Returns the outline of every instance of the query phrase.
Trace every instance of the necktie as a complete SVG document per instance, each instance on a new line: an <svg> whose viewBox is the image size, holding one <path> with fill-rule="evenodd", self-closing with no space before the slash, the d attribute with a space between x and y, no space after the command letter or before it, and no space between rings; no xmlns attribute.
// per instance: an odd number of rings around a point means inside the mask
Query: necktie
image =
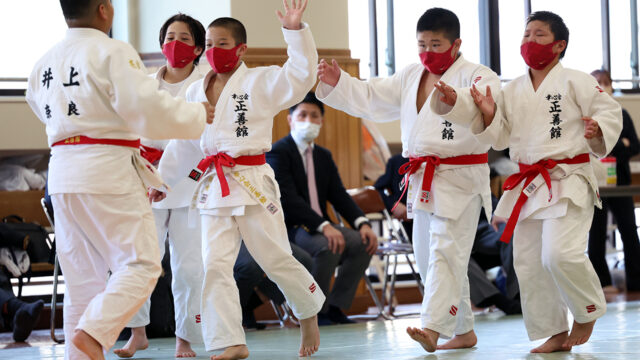
<svg viewBox="0 0 640 360"><path fill-rule="evenodd" d="M307 179L309 194L310 203L313 210L321 216L323 216L319 203L317 190L315 176L315 171L312 153L312 148L310 145L305 151L306 162L307 174Z"/></svg>

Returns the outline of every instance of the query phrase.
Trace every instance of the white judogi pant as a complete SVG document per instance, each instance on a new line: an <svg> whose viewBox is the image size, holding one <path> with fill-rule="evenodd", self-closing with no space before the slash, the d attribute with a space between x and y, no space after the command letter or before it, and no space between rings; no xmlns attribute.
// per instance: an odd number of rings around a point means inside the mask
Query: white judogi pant
<svg viewBox="0 0 640 360"><path fill-rule="evenodd" d="M221 216L201 215L202 237L202 244L205 267L205 275L202 292L202 311L203 333L206 351L212 351L235 345L246 344L245 336L242 326L242 315L238 289L232 273L242 240L253 257L270 279L278 285L297 318L306 319L315 316L320 310L325 300L325 296L311 275L292 255L283 216L281 210L273 215L260 205L247 205L242 216Z"/></svg>
<svg viewBox="0 0 640 360"><path fill-rule="evenodd" d="M161 260L165 251L165 240L168 235L170 250L170 261L172 273L172 290L174 302L176 329L175 335L192 343L202 343L202 330L200 322L200 309L202 282L204 275L202 258L201 235L200 223L198 218L194 227L189 227L188 215L189 207L184 207L173 209L153 209ZM150 300L148 299L137 313L136 313L127 326L132 328L145 326L150 323Z"/></svg>
<svg viewBox="0 0 640 360"><path fill-rule="evenodd" d="M467 271L470 254L473 246L482 204L481 197L477 196L469 204L457 220L445 218L420 210L414 211L413 234L413 246L417 265L425 286L425 291L421 311L422 327L437 331L442 338L449 338L454 335L461 335L473 330L474 323L473 314L471 308Z"/></svg>
<svg viewBox="0 0 640 360"><path fill-rule="evenodd" d="M587 245L589 226L592 220L594 209L592 205L586 208L576 206L567 199L563 199L568 202L566 215L560 218L542 219L525 219L518 222L515 228L513 241L514 265L519 282L523 314L528 335L531 340L546 338L569 330L567 318L567 307L578 323L590 322L602 316L606 311L606 302L596 273L589 259L585 253ZM551 206L563 206L562 202Z"/></svg>
<svg viewBox="0 0 640 360"><path fill-rule="evenodd" d="M139 192L121 195L105 194L55 194L51 196L55 214L55 225L57 253L65 280L66 288L64 306L65 359L89 359L74 346L71 340L76 329L82 329L99 342L106 351L113 346L123 328L152 292L161 271L153 214L142 186ZM109 269L112 274L107 281Z"/></svg>

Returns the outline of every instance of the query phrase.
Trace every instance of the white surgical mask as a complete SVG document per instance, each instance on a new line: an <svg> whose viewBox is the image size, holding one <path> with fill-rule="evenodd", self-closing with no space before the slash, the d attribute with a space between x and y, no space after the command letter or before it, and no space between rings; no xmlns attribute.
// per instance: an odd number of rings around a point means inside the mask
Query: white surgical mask
<svg viewBox="0 0 640 360"><path fill-rule="evenodd" d="M305 121L293 121L293 127L291 131L291 134L294 139L299 142L311 143L318 137L321 127L321 125Z"/></svg>

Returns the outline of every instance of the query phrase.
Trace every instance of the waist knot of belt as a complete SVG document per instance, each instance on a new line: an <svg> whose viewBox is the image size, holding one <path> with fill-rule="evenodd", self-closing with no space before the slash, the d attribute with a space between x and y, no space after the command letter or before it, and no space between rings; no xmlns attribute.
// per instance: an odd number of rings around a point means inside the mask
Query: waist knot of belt
<svg viewBox="0 0 640 360"><path fill-rule="evenodd" d="M553 169L558 164L577 164L589 162L589 154L585 153L569 158L556 160L548 159L544 159L532 164L519 164L520 172L512 175L507 178L503 186L503 190L512 190L524 181L524 185L508 220L500 240L506 243L509 243L522 208L528 197L526 191L530 193L535 190L535 186L528 188L532 182L538 175L542 175L549 192L548 202L552 200L552 193L551 180L549 170Z"/></svg>
<svg viewBox="0 0 640 360"><path fill-rule="evenodd" d="M204 173L213 165L214 165L221 189L222 197L227 197L230 193L230 189L223 170L223 167L227 167L231 168L237 165L243 165L254 166L266 164L266 158L265 154L249 156L241 156L234 158L225 153L219 153L214 155L208 156L201 160L196 168L202 173ZM193 180L198 180L199 176Z"/></svg>
<svg viewBox="0 0 640 360"><path fill-rule="evenodd" d="M419 198L421 202L429 202L431 190L431 186L435 171L438 166L442 164L451 165L470 165L483 164L488 162L488 153L478 154L463 155L445 158L441 158L437 156L412 157L409 161L400 167L398 173L405 176L403 183L403 193L392 209L392 211L397 207L404 195L407 189L409 176L415 173L419 170L423 163L426 163L422 183L421 192Z"/></svg>

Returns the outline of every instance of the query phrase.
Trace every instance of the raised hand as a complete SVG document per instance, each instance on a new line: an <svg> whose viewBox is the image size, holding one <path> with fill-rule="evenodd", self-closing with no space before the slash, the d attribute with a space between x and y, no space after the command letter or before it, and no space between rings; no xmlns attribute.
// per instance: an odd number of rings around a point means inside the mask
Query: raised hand
<svg viewBox="0 0 640 360"><path fill-rule="evenodd" d="M307 6L308 0L291 0L291 7L288 3L289 0L283 0L285 11L284 15L279 11L281 10L276 10L276 14L278 17L284 28L291 30L300 30L302 27L301 19L304 12Z"/></svg>
<svg viewBox="0 0 640 360"><path fill-rule="evenodd" d="M470 90L471 95L474 100L474 102L483 115L483 120L486 128L492 123L495 114L496 106L495 102L492 96L491 89L488 85L486 88L486 95L484 95L478 90L474 84Z"/></svg>
<svg viewBox="0 0 640 360"><path fill-rule="evenodd" d="M208 123L206 124L212 124L213 122L215 111L215 106L212 105L208 102L202 102L203 106L205 107L207 118L206 122Z"/></svg>
<svg viewBox="0 0 640 360"><path fill-rule="evenodd" d="M507 218L501 217L494 215L491 220L491 225L494 230L494 231L498 232L499 230L499 225L502 224L506 224L508 220Z"/></svg>
<svg viewBox="0 0 640 360"><path fill-rule="evenodd" d="M318 76L319 80L333 87L337 85L341 74L341 70L336 60L332 58L332 65L330 65L322 58L318 66Z"/></svg>
<svg viewBox="0 0 640 360"><path fill-rule="evenodd" d="M593 119L589 117L582 117L583 122L584 120L585 126L585 130L584 137L587 139L591 139L597 137L601 137L603 136L602 131L597 122Z"/></svg>
<svg viewBox="0 0 640 360"><path fill-rule="evenodd" d="M437 82L434 86L437 90L441 92L442 96L440 96L439 100L450 106L454 106L457 100L457 94L453 88L442 81Z"/></svg>

